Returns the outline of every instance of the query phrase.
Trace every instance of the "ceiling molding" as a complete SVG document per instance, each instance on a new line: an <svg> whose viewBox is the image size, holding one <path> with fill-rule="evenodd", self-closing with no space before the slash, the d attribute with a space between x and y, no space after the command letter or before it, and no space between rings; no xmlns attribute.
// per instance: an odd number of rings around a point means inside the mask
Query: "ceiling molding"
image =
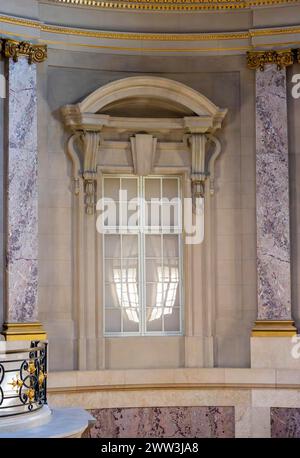
<svg viewBox="0 0 300 458"><path fill-rule="evenodd" d="M179 11L183 12L188 11L217 10L238 10L264 6L279 5L285 5L293 3L299 3L299 0L112 0L108 1L96 0L48 0L48 3L57 3L65 6L110 9L135 10L154 11Z"/></svg>

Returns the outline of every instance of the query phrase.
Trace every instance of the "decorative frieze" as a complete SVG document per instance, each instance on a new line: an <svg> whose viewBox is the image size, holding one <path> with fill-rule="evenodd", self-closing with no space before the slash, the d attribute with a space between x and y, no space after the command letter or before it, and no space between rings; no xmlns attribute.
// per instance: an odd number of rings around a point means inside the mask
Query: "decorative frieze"
<svg viewBox="0 0 300 458"><path fill-rule="evenodd" d="M14 62L18 62L19 57L28 57L28 64L40 63L46 60L47 56L47 45L33 44L29 42L22 42L14 40L8 39L0 39L0 50L2 54L5 58L12 58Z"/></svg>

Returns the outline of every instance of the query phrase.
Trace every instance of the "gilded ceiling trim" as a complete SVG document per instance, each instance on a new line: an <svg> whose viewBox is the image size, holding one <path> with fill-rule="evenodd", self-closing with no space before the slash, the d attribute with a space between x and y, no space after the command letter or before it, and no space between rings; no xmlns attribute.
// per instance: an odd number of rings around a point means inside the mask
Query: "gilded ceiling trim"
<svg viewBox="0 0 300 458"><path fill-rule="evenodd" d="M47 0L51 3L58 3L67 6L79 6L95 8L116 9L159 11L190 11L213 10L233 10L250 8L254 6L260 6L281 5L293 3L296 3L300 0L114 0L110 1L88 0Z"/></svg>
<svg viewBox="0 0 300 458"><path fill-rule="evenodd" d="M0 51L2 55L6 58L12 58L16 63L19 57L27 57L29 64L36 63L40 63L47 59L47 45L34 44L24 41L19 41L8 39L0 39Z"/></svg>
<svg viewBox="0 0 300 458"><path fill-rule="evenodd" d="M122 40L155 41L166 41L170 42L185 41L208 41L231 40L240 40L263 36L283 35L287 35L300 33L300 27L275 28L251 30L247 31L234 32L198 33L185 33L181 34L163 33L149 33L117 32L90 30L45 24L37 21L9 16L0 15L0 23L2 22L14 25L38 29L42 32L64 35L72 35L90 38Z"/></svg>

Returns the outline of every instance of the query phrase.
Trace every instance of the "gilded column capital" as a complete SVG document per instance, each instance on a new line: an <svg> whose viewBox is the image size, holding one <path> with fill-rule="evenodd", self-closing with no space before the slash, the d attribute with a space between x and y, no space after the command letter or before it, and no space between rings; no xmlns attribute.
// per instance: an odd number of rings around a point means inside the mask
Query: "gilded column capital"
<svg viewBox="0 0 300 458"><path fill-rule="evenodd" d="M19 57L27 57L29 64L36 63L40 63L46 60L47 56L47 45L33 44L25 41L21 42L16 40L6 39L0 39L0 51L3 57L8 58L12 58L16 63Z"/></svg>
<svg viewBox="0 0 300 458"><path fill-rule="evenodd" d="M281 50L275 51L277 50L265 51L251 51L247 52L247 64L248 68L253 69L259 69L263 72L266 64L276 64L278 71L285 67L292 65L294 62L294 54L292 49L288 49L286 50Z"/></svg>

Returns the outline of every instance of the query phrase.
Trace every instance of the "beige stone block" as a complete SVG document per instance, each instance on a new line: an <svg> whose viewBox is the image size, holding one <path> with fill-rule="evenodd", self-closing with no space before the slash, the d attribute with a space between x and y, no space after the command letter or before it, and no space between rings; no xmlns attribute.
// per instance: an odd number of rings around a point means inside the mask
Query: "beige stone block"
<svg viewBox="0 0 300 458"><path fill-rule="evenodd" d="M112 386L114 385L121 386L125 385L125 376L126 372L118 370L110 371L112 370L100 370L96 371L78 371L77 373L76 382L78 386Z"/></svg>
<svg viewBox="0 0 300 458"><path fill-rule="evenodd" d="M295 347L296 344L293 342L292 337L251 337L251 367L256 368L269 368L300 369L300 359L294 357Z"/></svg>
<svg viewBox="0 0 300 458"><path fill-rule="evenodd" d="M242 228L241 213L241 209L218 209L216 212L215 223L216 231L218 235L228 235L233 236L241 233Z"/></svg>
<svg viewBox="0 0 300 458"><path fill-rule="evenodd" d="M238 180L237 182L231 182L227 184L221 184L221 188L217 182L215 185L215 193L214 195L215 205L217 209L239 209L241 206L241 184Z"/></svg>
<svg viewBox="0 0 300 458"><path fill-rule="evenodd" d="M251 420L252 431L251 438L270 438L271 434L270 408L266 407L255 407L257 408L252 407L251 412L251 416L252 422Z"/></svg>
<svg viewBox="0 0 300 458"><path fill-rule="evenodd" d="M227 260L219 259L217 260L216 279L216 283L220 285L232 285L241 284L242 276L242 265L241 261L233 259Z"/></svg>
<svg viewBox="0 0 300 458"><path fill-rule="evenodd" d="M216 285L217 310L219 314L227 306L231 312L237 313L238 310L241 310L241 296L242 298L241 292L242 290L241 285ZM228 309L226 312L227 313Z"/></svg>
<svg viewBox="0 0 300 458"><path fill-rule="evenodd" d="M62 179L39 179L39 203L40 207L69 208L72 206L72 201L71 184L68 179L60 180Z"/></svg>
<svg viewBox="0 0 300 458"><path fill-rule="evenodd" d="M50 371L48 375L47 383L49 389L54 388L72 387L76 387L77 385L77 371L66 371L56 372Z"/></svg>
<svg viewBox="0 0 300 458"><path fill-rule="evenodd" d="M256 234L256 214L255 209L241 209L240 212L240 220L241 230L242 234Z"/></svg>
<svg viewBox="0 0 300 458"><path fill-rule="evenodd" d="M298 369L291 370L285 369L276 369L276 382L278 386L283 385L300 385L300 363Z"/></svg>
<svg viewBox="0 0 300 458"><path fill-rule="evenodd" d="M241 181L243 182L247 181L251 181L255 179L256 173L255 166L256 168L256 161L255 157L252 153L251 155L243 155L241 158Z"/></svg>
<svg viewBox="0 0 300 458"><path fill-rule="evenodd" d="M263 384L275 384L276 377L275 376L275 369L267 369L239 368L229 369L225 368L225 383L238 384L252 385Z"/></svg>
<svg viewBox="0 0 300 458"><path fill-rule="evenodd" d="M255 140L255 136L253 135L254 136L247 135L248 133L247 131L245 136L241 136L241 156L245 156L243 155L250 156L254 156L255 158L256 149Z"/></svg>
<svg viewBox="0 0 300 458"><path fill-rule="evenodd" d="M71 286L71 263L68 261L40 260L39 265L39 286Z"/></svg>
<svg viewBox="0 0 300 458"><path fill-rule="evenodd" d="M39 234L65 234L71 236L72 224L72 212L71 208L59 207L51 208L39 207Z"/></svg>
<svg viewBox="0 0 300 458"><path fill-rule="evenodd" d="M249 259L255 259L256 261L256 235L254 234L242 234L241 238L242 240L242 260Z"/></svg>
<svg viewBox="0 0 300 458"><path fill-rule="evenodd" d="M257 283L257 272L256 259L244 259L242 265L242 283L245 284L252 285L256 285Z"/></svg>
<svg viewBox="0 0 300 458"><path fill-rule="evenodd" d="M48 158L49 156L48 163L48 178L53 179L70 180L72 172L71 167L71 162L65 151L61 151L57 152L50 152Z"/></svg>
<svg viewBox="0 0 300 458"><path fill-rule="evenodd" d="M168 368L184 366L184 338L180 336L156 337L152 337L150 346L149 337L140 337L110 338L106 338L106 367L112 369L136 369L141 367L146 368L156 368L161 367Z"/></svg>
<svg viewBox="0 0 300 458"><path fill-rule="evenodd" d="M72 310L72 292L70 286L39 286L38 292L39 302L39 310L49 317L54 318L58 312L60 316L64 315L69 316Z"/></svg>
<svg viewBox="0 0 300 458"><path fill-rule="evenodd" d="M217 181L223 184L224 183L240 180L241 176L241 161L240 157L235 154L225 154L220 156L219 160L216 162L215 169L216 181Z"/></svg>
<svg viewBox="0 0 300 458"><path fill-rule="evenodd" d="M217 235L217 247L216 252L218 260L231 260L240 261L241 257L241 239L240 235Z"/></svg>
<svg viewBox="0 0 300 458"><path fill-rule="evenodd" d="M39 259L65 260L71 260L72 256L72 245L71 234L57 234L53 235L39 235Z"/></svg>

